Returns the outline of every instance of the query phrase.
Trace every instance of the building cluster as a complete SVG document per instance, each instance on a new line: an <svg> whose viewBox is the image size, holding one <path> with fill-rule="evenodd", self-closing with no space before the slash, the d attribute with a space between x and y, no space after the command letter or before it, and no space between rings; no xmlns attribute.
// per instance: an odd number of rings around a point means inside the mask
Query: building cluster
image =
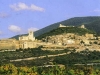
<svg viewBox="0 0 100 75"><path fill-rule="evenodd" d="M63 34L50 36L46 36L48 37L41 39L45 42L53 44L51 45L55 45L59 46L58 48L58 50L60 46L61 47L62 46L64 48L69 48L82 50L80 49L86 49L87 48L92 50L95 49L99 49L100 47L100 40L97 36L96 38L93 34L88 34L88 33L84 35L80 36L81 35L75 35L74 33L70 33L64 34L66 33ZM50 46L47 47L50 48Z"/></svg>
<svg viewBox="0 0 100 75"><path fill-rule="evenodd" d="M33 31L29 31L29 34L25 36L21 36L20 35L19 40L13 39L4 39L0 40L0 50L6 50L4 49L9 50L10 50L21 49L19 48L24 49L29 48L33 48L37 47L37 42L40 42L34 39L36 38L33 36Z"/></svg>
<svg viewBox="0 0 100 75"><path fill-rule="evenodd" d="M81 50L87 49L92 50L100 50L100 37L97 37L93 35L95 34L90 34L86 33L86 34L81 36L77 34L71 33L64 33L57 35L47 36L44 38L41 39L43 40L37 40L35 39L33 31L29 31L29 34L25 36L21 36L20 35L19 40L13 39L4 39L0 40L0 50L6 50L4 49L9 50L13 50L22 48L21 49L33 48L37 48L41 46L41 49L44 50L62 50L67 48L71 49L75 49L80 51ZM67 27L65 26L60 24L59 28L60 27ZM82 24L81 28L85 28L84 24L83 26Z"/></svg>

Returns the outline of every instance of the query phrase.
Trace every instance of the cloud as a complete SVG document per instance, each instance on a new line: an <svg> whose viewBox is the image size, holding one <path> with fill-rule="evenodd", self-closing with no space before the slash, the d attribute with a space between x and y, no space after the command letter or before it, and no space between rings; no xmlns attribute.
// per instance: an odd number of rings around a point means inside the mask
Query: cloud
<svg viewBox="0 0 100 75"><path fill-rule="evenodd" d="M92 11L94 12L100 12L100 9L96 9L94 10Z"/></svg>
<svg viewBox="0 0 100 75"><path fill-rule="evenodd" d="M9 16L7 13L1 12L0 14L0 18L5 18Z"/></svg>
<svg viewBox="0 0 100 75"><path fill-rule="evenodd" d="M34 28L32 27L27 30L29 31L37 31L38 29L39 28Z"/></svg>
<svg viewBox="0 0 100 75"><path fill-rule="evenodd" d="M100 9L96 9L96 10L93 11L95 12L100 12Z"/></svg>
<svg viewBox="0 0 100 75"><path fill-rule="evenodd" d="M33 4L32 4L29 9L35 11L44 11L44 8L39 7Z"/></svg>
<svg viewBox="0 0 100 75"><path fill-rule="evenodd" d="M32 4L29 6L24 3L23 3L19 2L21 3L15 4L10 5L10 8L16 11L26 10L37 11L42 11L40 12L44 11L44 8L42 8L33 4Z"/></svg>
<svg viewBox="0 0 100 75"><path fill-rule="evenodd" d="M11 25L7 28L11 31L17 33L21 32L21 28L15 25Z"/></svg>

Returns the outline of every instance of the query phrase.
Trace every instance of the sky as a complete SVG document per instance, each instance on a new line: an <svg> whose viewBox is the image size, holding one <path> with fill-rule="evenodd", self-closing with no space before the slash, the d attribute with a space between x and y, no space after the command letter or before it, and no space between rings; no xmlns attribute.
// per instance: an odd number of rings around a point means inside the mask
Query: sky
<svg viewBox="0 0 100 75"><path fill-rule="evenodd" d="M54 23L60 22L61 21L66 20L70 18L77 17L94 16L100 16L100 0L0 0L0 39L9 38L13 36L21 34L25 34L28 33L29 30L31 30L35 31L45 27Z"/></svg>

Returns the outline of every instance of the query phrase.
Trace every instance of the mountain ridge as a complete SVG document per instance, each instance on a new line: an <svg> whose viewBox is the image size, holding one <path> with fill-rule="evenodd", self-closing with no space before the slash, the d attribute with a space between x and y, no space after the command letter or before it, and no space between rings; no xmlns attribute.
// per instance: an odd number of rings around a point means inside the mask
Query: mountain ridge
<svg viewBox="0 0 100 75"><path fill-rule="evenodd" d="M44 34L37 37L36 38L40 40L43 38L46 38L48 36L61 35L61 34L72 33L76 35L80 35L81 36L87 34L95 34L95 32L87 29L86 28L76 27L70 26L68 27L60 27L56 29L51 30L50 32L44 33Z"/></svg>
<svg viewBox="0 0 100 75"><path fill-rule="evenodd" d="M57 28L60 24L62 24L66 26L68 25L69 26L79 26L83 24L87 25L88 24L97 20L100 20L100 17L98 16L90 16L86 17L74 17L63 21L59 22L49 25L46 27L39 30L35 32L35 36L38 36L43 34L43 32L48 32L53 29ZM87 27L87 26L86 25L86 27ZM89 27L88 26L88 28L89 28Z"/></svg>

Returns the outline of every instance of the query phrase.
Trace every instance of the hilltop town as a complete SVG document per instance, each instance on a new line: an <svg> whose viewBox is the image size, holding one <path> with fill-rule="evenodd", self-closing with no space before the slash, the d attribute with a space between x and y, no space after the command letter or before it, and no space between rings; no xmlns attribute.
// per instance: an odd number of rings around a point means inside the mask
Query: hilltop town
<svg viewBox="0 0 100 75"><path fill-rule="evenodd" d="M95 34L89 33L85 33L84 35L80 35L73 33L64 33L56 35L47 36L43 38L40 40L36 39L34 35L34 32L33 31L29 31L28 35L24 36L20 36L18 40L14 39L15 38L9 39L1 39L0 42L0 50L11 50L22 49L33 48L37 48L39 47L43 50L53 50L51 51L57 50L61 50L68 49L72 50L74 49L78 51L81 51L87 49L94 51L92 50L98 50L99 52L100 48L100 38L99 36L95 36ZM67 28L71 27L73 28L76 26L67 26L60 24L58 28ZM77 28L85 29L87 30L84 25L82 25L78 27Z"/></svg>

